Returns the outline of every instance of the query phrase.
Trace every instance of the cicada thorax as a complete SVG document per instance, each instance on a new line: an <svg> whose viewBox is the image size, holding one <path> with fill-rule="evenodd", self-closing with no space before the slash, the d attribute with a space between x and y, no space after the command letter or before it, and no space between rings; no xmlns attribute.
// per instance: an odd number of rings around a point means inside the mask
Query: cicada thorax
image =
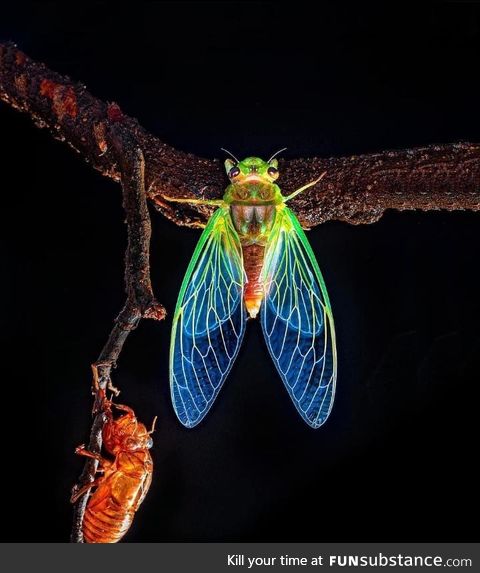
<svg viewBox="0 0 480 573"><path fill-rule="evenodd" d="M264 287L262 279L262 271L265 253L265 246L274 223L278 200L277 186L261 182L234 186L230 196L233 200L230 204L230 211L233 224L237 232L242 246L244 267L246 278L246 283L244 291L244 300L247 311L252 318L257 317L264 295Z"/></svg>
<svg viewBox="0 0 480 573"><path fill-rule="evenodd" d="M103 430L103 445L108 452L114 455L122 451L136 451L150 448L152 444L152 439L149 432L144 424L138 421L133 410L123 405L115 406L126 413L115 419L112 414L111 407L106 409L107 421Z"/></svg>

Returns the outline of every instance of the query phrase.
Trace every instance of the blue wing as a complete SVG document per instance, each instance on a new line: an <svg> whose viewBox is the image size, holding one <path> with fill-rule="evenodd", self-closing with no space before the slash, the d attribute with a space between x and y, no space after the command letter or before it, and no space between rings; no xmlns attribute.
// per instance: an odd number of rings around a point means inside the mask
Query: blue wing
<svg viewBox="0 0 480 573"><path fill-rule="evenodd" d="M262 276L265 287L265 297L261 311L261 321L265 339L271 355L290 396L303 419L313 428L317 428L325 422L333 405L337 371L334 322L326 288L313 252L297 219L289 209L283 205L277 208L276 219L266 249Z"/></svg>
<svg viewBox="0 0 480 573"><path fill-rule="evenodd" d="M203 232L186 273L180 292L173 320L170 357L170 381L172 401L179 420L187 427L193 427L201 421L212 405L239 351L246 324L246 313L243 302L244 277L242 249L227 208L219 208L211 218Z"/></svg>

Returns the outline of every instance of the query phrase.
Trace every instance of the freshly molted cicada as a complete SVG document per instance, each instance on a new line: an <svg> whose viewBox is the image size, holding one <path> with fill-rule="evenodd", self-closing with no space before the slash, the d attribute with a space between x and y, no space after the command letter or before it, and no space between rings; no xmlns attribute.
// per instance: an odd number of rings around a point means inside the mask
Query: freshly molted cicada
<svg viewBox="0 0 480 573"><path fill-rule="evenodd" d="M284 198L276 182L279 175L277 159L266 162L254 156L240 161L226 160L225 165L230 182L221 201L179 200L190 203L214 204L218 207L203 231L182 283L173 319L170 356L170 379L172 400L179 420L190 429L198 424L210 409L239 351L248 317L254 318L259 314L266 343L278 371L300 415L312 428L317 428L325 422L331 410L334 398L337 368L334 323L327 291L316 259L297 218L286 205L287 201L316 183L317 179Z"/></svg>

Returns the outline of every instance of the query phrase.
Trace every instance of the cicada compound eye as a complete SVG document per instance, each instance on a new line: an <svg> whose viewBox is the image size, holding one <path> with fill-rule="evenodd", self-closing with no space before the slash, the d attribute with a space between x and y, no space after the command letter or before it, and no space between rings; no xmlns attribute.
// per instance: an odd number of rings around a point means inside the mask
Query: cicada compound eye
<svg viewBox="0 0 480 573"><path fill-rule="evenodd" d="M231 168L228 174L229 178L232 179L236 178L240 173L240 171L239 167L235 166Z"/></svg>
<svg viewBox="0 0 480 573"><path fill-rule="evenodd" d="M268 175L274 180L278 178L279 174L279 172L277 168L273 166L270 166L267 170Z"/></svg>

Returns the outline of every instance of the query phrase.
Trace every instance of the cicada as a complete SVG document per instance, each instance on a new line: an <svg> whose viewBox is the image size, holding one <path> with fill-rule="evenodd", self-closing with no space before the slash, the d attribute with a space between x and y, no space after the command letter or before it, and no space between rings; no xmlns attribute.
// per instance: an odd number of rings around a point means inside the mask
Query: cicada
<svg viewBox="0 0 480 573"><path fill-rule="evenodd" d="M173 405L179 419L186 427L193 428L205 417L218 394L238 354L248 319L259 316L266 344L278 372L294 404L304 421L314 428L320 427L329 416L334 399L337 368L334 321L326 287L313 251L297 218L287 206L287 202L316 183L321 177L285 197L276 182L279 176L278 161L274 157L267 161L253 156L241 161L226 159L225 167L230 182L222 199L210 201L182 199L176 201L214 205L218 207L209 220L199 240L181 286L173 319L170 354L170 382Z"/></svg>
<svg viewBox="0 0 480 573"><path fill-rule="evenodd" d="M116 543L125 535L132 523L136 512L146 496L152 480L153 463L149 450L153 444L151 436L154 430L155 420L150 431L138 421L133 410L127 406L113 403L105 399L103 407L107 420L102 432L104 449L112 459L107 459L86 449L83 445L76 449L77 454L95 459L99 462L100 476L74 493L71 500L74 504L82 495L93 488L96 488L88 501L83 522L83 536L86 543ZM115 419L112 412L112 406L125 414Z"/></svg>

